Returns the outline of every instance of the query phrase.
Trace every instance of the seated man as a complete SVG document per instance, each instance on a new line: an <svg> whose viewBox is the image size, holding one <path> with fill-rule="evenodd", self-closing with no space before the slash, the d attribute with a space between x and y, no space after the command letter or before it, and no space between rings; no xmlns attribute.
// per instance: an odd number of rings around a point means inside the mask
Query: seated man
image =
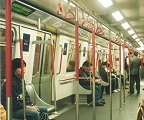
<svg viewBox="0 0 144 120"><path fill-rule="evenodd" d="M14 117L19 119L23 119L24 117L23 100L22 86L22 82L21 65L21 60L20 58L16 58L12 60L12 108ZM30 97L25 87L24 86L25 92L25 98L26 108L25 106L26 110L25 109L26 116L26 120L48 120L48 112L46 107L42 106L37 106L33 105L33 104L30 99ZM24 68L24 74L26 69L26 64L24 60L23 62L24 66L23 70ZM3 102L4 107L6 107L6 100L5 102L3 98L2 104ZM4 84L3 91L5 94L5 89L6 85ZM4 95L3 97L5 98Z"/></svg>
<svg viewBox="0 0 144 120"><path fill-rule="evenodd" d="M90 90L91 88L91 82L93 82L89 80L91 79L90 66L92 66L92 64L87 61L85 61L82 66L81 68L80 66L79 73L79 77L83 77L79 79L79 84L84 88ZM96 84L95 87L95 93L96 99L95 97L96 106L103 106L104 105L104 101L102 101L100 97L101 97L101 85L100 84Z"/></svg>
<svg viewBox="0 0 144 120"><path fill-rule="evenodd" d="M110 72L106 71L106 68L107 62L102 62L102 63L99 70L100 75L103 81L107 82L108 84L109 82L109 73ZM115 78L112 77L112 84L111 82L112 88L112 93L114 91L116 86L116 82ZM109 85L105 87L105 91L107 95L108 94L110 93L110 86ZM102 95L104 91L104 87L102 87Z"/></svg>

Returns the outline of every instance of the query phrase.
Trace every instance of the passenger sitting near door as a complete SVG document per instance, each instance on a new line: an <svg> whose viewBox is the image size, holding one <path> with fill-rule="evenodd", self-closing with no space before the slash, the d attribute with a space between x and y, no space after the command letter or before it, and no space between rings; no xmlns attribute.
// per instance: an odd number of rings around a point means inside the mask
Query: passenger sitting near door
<svg viewBox="0 0 144 120"><path fill-rule="evenodd" d="M84 88L90 90L91 88L91 81L92 83L91 78L90 66L92 66L92 64L87 61L85 61L82 66L81 68L80 66L79 73L79 77L83 77L79 79L79 84ZM103 106L105 102L101 100L101 84L97 84L96 82L95 87L95 93L96 99L95 97L96 106Z"/></svg>
<svg viewBox="0 0 144 120"><path fill-rule="evenodd" d="M24 119L24 115L23 102L22 83L22 79L21 68L21 60L20 58L16 58L12 60L12 89L13 87L12 92L12 108L14 117L20 119ZM26 87L24 87L25 92L25 96L26 110L25 109L26 116L26 120L48 120L48 112L46 107L42 106L37 106L33 105L30 99L30 97L26 89ZM24 67L24 73L26 69L26 67L25 69L26 65L25 61L23 61ZM5 102L3 98L3 104L6 108L6 100ZM4 94L5 92L5 83L3 88ZM3 97L5 98L4 95Z"/></svg>
<svg viewBox="0 0 144 120"><path fill-rule="evenodd" d="M102 62L102 64L101 64L99 72L102 79L104 81L109 83L110 82L109 79L110 81L109 76L109 70L106 70L106 68L107 62ZM112 77L111 86L112 84L112 92L116 92L114 91L116 88L116 82L115 78ZM105 91L107 95L108 94L110 93L110 86L109 85L105 87ZM104 90L104 89L102 86L102 95ZM108 66L109 66L109 65L108 64ZM108 69L109 69L109 68L108 67Z"/></svg>

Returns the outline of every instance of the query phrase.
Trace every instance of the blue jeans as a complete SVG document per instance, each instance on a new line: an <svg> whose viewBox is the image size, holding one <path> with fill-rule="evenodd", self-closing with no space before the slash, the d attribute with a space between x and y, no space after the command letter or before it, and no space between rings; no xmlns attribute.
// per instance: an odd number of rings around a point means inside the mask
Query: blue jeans
<svg viewBox="0 0 144 120"><path fill-rule="evenodd" d="M26 111L26 120L49 120L48 117L48 112L46 107L42 106L38 106L38 109L41 111L39 112L35 110L27 109L26 109L25 113ZM22 108L21 110L15 111L13 114L14 117L17 118L22 119L23 120L24 112L24 111Z"/></svg>

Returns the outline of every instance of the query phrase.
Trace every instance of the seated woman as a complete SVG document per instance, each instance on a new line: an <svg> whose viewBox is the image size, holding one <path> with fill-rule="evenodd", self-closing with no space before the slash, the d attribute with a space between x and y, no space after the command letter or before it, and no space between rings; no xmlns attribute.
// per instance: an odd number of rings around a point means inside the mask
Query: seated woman
<svg viewBox="0 0 144 120"><path fill-rule="evenodd" d="M12 89L13 87L12 92L12 103L13 117L20 119L24 119L24 115L23 102L22 83L22 79L21 68L21 60L20 58L16 58L12 60ZM25 89L25 95L26 111L25 109L26 116L26 120L48 120L48 112L46 107L42 106L37 106L32 103L30 99L30 97L26 89L27 88L23 88ZM23 70L24 68L24 74L26 69L26 64L24 60L23 62L24 66ZM6 107L6 103L3 102L3 103ZM4 85L4 90L3 90L5 93L5 87Z"/></svg>
<svg viewBox="0 0 144 120"><path fill-rule="evenodd" d="M79 77L83 77L79 79L79 84L84 88L90 90L91 88L91 83L90 78L91 80L90 70L90 66L92 66L92 64L87 61L85 61L82 66L81 68L80 66L79 73ZM96 88L95 89L95 93L96 99L95 97L96 105L97 106L103 106L104 105L104 101L101 100L101 85L100 84L96 84L95 86Z"/></svg>

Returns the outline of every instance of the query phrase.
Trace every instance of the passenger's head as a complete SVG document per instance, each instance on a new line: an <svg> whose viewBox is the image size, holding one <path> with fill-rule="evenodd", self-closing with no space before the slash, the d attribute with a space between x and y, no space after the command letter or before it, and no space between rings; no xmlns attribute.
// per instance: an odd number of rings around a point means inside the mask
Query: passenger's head
<svg viewBox="0 0 144 120"><path fill-rule="evenodd" d="M75 71L75 61L70 61L68 67L67 68L67 72Z"/></svg>
<svg viewBox="0 0 144 120"><path fill-rule="evenodd" d="M83 69L87 71L89 71L91 66L92 66L92 63L88 62L90 61L85 61L82 66Z"/></svg>
<svg viewBox="0 0 144 120"><path fill-rule="evenodd" d="M133 56L134 55L132 51L131 50L128 54L129 56Z"/></svg>
<svg viewBox="0 0 144 120"><path fill-rule="evenodd" d="M19 77L21 76L21 59L20 58L16 58L12 60L12 74L14 74ZM25 72L26 62L23 60L24 68L24 74Z"/></svg>
<svg viewBox="0 0 144 120"><path fill-rule="evenodd" d="M102 62L101 65L102 67L106 67L107 63L108 62Z"/></svg>
<svg viewBox="0 0 144 120"><path fill-rule="evenodd" d="M137 56L138 54L138 52L136 51L134 51L134 56Z"/></svg>

